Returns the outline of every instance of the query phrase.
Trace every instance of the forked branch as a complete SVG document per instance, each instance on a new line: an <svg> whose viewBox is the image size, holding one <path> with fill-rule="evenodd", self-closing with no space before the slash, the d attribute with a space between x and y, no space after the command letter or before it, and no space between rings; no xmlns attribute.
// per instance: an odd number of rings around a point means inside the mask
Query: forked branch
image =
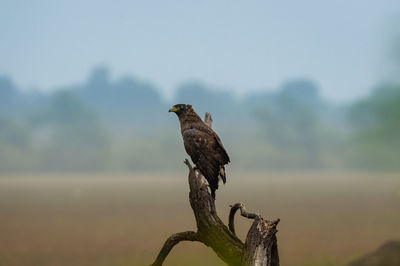
<svg viewBox="0 0 400 266"><path fill-rule="evenodd" d="M238 209L240 209L241 216L251 219L255 219L255 218L260 215L253 213L247 212L247 210L245 208L245 204L243 203L237 203L233 205L230 205L231 208L229 216L229 224L228 224L230 231L234 233L235 235L234 221L234 217Z"/></svg>
<svg viewBox="0 0 400 266"><path fill-rule="evenodd" d="M203 175L186 159L184 162L187 166L189 170L188 178L190 191L189 196L190 204L195 216L197 228L197 232L191 231L183 232L172 235L167 239L152 266L160 266L174 246L182 241L198 241L211 248L219 258L229 265L234 266L279 266L279 261L276 236L276 227L280 219L273 221L264 220L259 214L247 212L243 203L237 203L231 207L229 218L229 229L220 219L217 214L215 204L215 199L210 195L207 182ZM254 220L244 244L236 235L234 227L234 217L237 210L240 210L242 216ZM210 114L206 113L205 122L210 128L212 125L212 119Z"/></svg>
<svg viewBox="0 0 400 266"><path fill-rule="evenodd" d="M168 255L169 253L175 245L182 241L197 241L201 242L199 238L199 236L197 232L191 231L185 231L187 232L182 232L171 235L166 241L153 264L150 266L161 266Z"/></svg>

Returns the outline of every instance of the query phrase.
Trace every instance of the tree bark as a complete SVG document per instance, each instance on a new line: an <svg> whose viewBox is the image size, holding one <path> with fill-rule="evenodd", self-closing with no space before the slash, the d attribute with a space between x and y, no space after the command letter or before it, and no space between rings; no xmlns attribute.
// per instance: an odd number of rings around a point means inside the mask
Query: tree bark
<svg viewBox="0 0 400 266"><path fill-rule="evenodd" d="M190 162L186 159L184 162L188 167L189 171L188 180L190 189L189 196L190 204L195 216L197 227L197 232L190 231L178 233L170 236L164 244L158 256L152 265L157 266L162 265L167 256L173 247L181 241L198 241L213 249L217 256L229 265L236 266L279 266L279 261L276 234L276 227L280 220L270 221L264 220L260 215L247 212L243 203L237 203L231 207L229 219L229 229L221 220L216 213L215 201L209 193L207 181L199 171L191 166ZM237 210L241 210L241 215L254 221L248 233L245 244L236 236L234 228L234 217ZM206 112L205 123L211 127L212 125L212 119L210 114Z"/></svg>
<svg viewBox="0 0 400 266"><path fill-rule="evenodd" d="M247 235L243 256L242 263L243 266L251 265L258 266L264 265L269 266L279 266L279 260L276 235L277 231L276 226L279 222L279 219L272 221L265 220L257 215Z"/></svg>
<svg viewBox="0 0 400 266"><path fill-rule="evenodd" d="M182 232L171 235L167 240L164 245L160 252L155 261L152 265L154 265L161 266L163 262L168 255L169 253L175 245L182 241L199 241L199 238L198 233L192 231L188 231L186 232Z"/></svg>

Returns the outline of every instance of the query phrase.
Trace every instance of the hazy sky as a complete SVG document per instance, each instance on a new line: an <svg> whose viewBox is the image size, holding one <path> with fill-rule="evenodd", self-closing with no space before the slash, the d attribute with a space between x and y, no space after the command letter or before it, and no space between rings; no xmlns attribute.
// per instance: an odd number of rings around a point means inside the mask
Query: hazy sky
<svg viewBox="0 0 400 266"><path fill-rule="evenodd" d="M35 87L48 90L58 86L82 82L94 66L101 64L109 65L115 78L128 74L152 82L163 90L164 94L170 97L175 87L187 80L200 80L217 87L230 88L240 95L250 90L274 89L289 78L306 77L314 79L320 86L324 96L336 100L348 100L366 93L380 81L385 71L384 64L388 54L391 28L400 12L400 1L392 0L278 1L242 1L222 0L180 1L176 0L160 1L38 1L0 0L0 74L10 75L17 84L26 88Z"/></svg>

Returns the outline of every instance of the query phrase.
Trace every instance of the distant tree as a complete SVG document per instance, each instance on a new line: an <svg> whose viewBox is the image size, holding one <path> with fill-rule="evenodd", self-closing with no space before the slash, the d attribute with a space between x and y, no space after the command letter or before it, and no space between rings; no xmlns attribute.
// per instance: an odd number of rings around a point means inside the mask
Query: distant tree
<svg viewBox="0 0 400 266"><path fill-rule="evenodd" d="M272 147L275 147L275 154L279 160L276 164L283 168L318 168L322 167L320 155L321 150L320 125L317 111L320 103L316 86L310 82L301 81L286 83L279 92L274 97L270 98L269 103L257 109L256 114L262 126L263 134Z"/></svg>
<svg viewBox="0 0 400 266"><path fill-rule="evenodd" d="M23 149L27 148L29 145L29 134L24 127L18 124L14 121L8 118L0 117L0 142L9 144L10 145Z"/></svg>
<svg viewBox="0 0 400 266"><path fill-rule="evenodd" d="M42 150L38 152L44 153L43 167L46 169L57 170L78 170L82 171L89 170L98 170L107 167L107 162L109 157L111 141L105 128L99 118L75 96L71 92L59 91L51 97L47 106L31 120L35 127L35 131L45 135L40 146Z"/></svg>
<svg viewBox="0 0 400 266"><path fill-rule="evenodd" d="M93 70L88 79L87 84L86 86L88 90L92 90L97 92L100 91L107 90L110 86L110 70L105 66L98 66Z"/></svg>
<svg viewBox="0 0 400 266"><path fill-rule="evenodd" d="M238 118L239 111L237 107L238 107L231 93L227 91L216 89L218 88L211 87L201 82L191 81L183 84L179 87L175 96L175 103L180 103L191 104L195 108L196 112L203 113L207 111L212 112L215 119L220 119L220 126L228 126L226 122L232 124L232 120L233 121Z"/></svg>
<svg viewBox="0 0 400 266"><path fill-rule="evenodd" d="M317 108L321 103L320 99L317 85L313 81L306 79L295 79L293 80L289 80L288 82L284 83L280 90L279 94L282 96L286 96L290 98L296 99L296 101L307 105L311 108Z"/></svg>
<svg viewBox="0 0 400 266"><path fill-rule="evenodd" d="M108 68L104 67L98 67L90 75L87 82L81 86L76 91L76 95L102 117L106 123L119 130L123 130L127 128L131 128L140 124L143 125L149 123L160 123L164 121L163 117L168 109L164 103L156 87L147 82L140 81L131 77L125 77L115 81L110 79L110 72Z"/></svg>
<svg viewBox="0 0 400 266"><path fill-rule="evenodd" d="M353 138L351 140L351 149L350 153L357 166L361 167L379 169L400 169L398 161L400 157L400 85L386 85L377 89L369 96L353 104L349 110L349 118L354 130Z"/></svg>
<svg viewBox="0 0 400 266"><path fill-rule="evenodd" d="M5 114L10 115L15 109L15 105L17 101L18 97L18 92L14 84L11 80L11 79L5 76L0 76L0 114Z"/></svg>

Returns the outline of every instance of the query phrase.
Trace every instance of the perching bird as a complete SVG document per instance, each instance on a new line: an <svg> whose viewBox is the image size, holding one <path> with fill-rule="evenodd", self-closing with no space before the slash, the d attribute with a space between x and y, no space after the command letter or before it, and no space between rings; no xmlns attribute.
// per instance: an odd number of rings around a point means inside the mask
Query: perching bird
<svg viewBox="0 0 400 266"><path fill-rule="evenodd" d="M226 175L224 166L230 162L230 159L218 135L206 124L202 120L193 109L191 105L185 104L176 104L168 111L176 113L179 119L185 149L195 165L205 177L209 184L211 191L211 195L215 200L215 192L218 188L219 176L225 185L226 179Z"/></svg>

